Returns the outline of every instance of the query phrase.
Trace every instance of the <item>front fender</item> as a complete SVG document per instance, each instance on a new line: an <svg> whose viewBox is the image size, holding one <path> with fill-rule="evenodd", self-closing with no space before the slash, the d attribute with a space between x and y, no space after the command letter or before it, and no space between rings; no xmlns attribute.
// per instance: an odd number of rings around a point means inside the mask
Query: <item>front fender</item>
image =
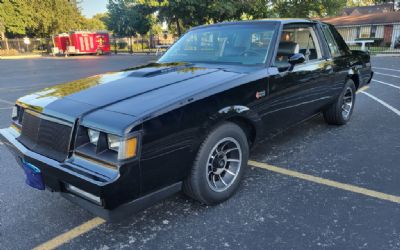
<svg viewBox="0 0 400 250"><path fill-rule="evenodd" d="M239 105L228 106L223 108L219 110L215 113L210 116L208 120L203 123L199 132L199 136L205 138L208 133L214 128L220 124L224 122L229 121L237 123L245 123L250 126L254 129L255 135L255 140L262 137L263 131L262 121L259 115L254 111L247 106Z"/></svg>

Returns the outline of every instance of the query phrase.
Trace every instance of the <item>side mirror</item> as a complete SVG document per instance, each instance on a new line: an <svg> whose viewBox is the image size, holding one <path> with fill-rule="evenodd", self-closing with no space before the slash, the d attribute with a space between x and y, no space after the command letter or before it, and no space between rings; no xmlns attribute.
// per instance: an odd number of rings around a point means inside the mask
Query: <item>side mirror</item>
<svg viewBox="0 0 400 250"><path fill-rule="evenodd" d="M292 67L297 64L301 64L301 63L305 62L305 58L304 54L300 53L297 53L293 55L288 59L288 61L292 66Z"/></svg>

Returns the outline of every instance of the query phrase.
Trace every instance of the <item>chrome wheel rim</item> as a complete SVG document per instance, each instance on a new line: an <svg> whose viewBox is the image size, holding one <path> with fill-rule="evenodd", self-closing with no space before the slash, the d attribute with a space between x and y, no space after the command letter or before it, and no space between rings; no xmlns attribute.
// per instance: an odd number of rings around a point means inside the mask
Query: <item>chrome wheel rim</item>
<svg viewBox="0 0 400 250"><path fill-rule="evenodd" d="M208 157L206 172L207 180L209 186L213 191L218 192L222 192L228 189L235 181L239 173L241 167L242 161L242 152L239 142L233 138L229 137L223 139L216 143L216 144L211 151Z"/></svg>
<svg viewBox="0 0 400 250"><path fill-rule="evenodd" d="M342 108L342 115L344 119L348 119L351 113L353 106L353 90L349 87L348 87L345 92L343 99Z"/></svg>

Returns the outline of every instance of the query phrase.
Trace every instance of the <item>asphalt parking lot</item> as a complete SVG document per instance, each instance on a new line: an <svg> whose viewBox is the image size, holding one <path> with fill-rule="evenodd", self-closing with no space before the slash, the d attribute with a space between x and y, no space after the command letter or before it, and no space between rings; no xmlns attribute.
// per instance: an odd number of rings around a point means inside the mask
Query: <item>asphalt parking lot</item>
<svg viewBox="0 0 400 250"><path fill-rule="evenodd" d="M57 194L33 190L24 184L24 174L4 146L0 144L0 249L30 249L38 246L65 249L114 249L127 248L150 249L354 249L400 249L400 61L400 57L373 57L375 76L369 88L359 92L352 120L347 126L339 127L325 125L321 116L317 116L275 137L256 145L251 155L252 165L248 170L237 194L225 203L212 207L206 207L179 194L118 223L108 223L103 221L65 200ZM157 59L151 55L126 56L18 60L0 60L0 128L8 126L12 104L18 97L54 84L104 72L130 67Z"/></svg>

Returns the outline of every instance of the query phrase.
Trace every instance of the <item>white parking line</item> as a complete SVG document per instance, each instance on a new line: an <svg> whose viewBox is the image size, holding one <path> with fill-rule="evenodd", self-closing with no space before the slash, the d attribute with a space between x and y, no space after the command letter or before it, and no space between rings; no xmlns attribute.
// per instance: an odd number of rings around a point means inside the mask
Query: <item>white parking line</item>
<svg viewBox="0 0 400 250"><path fill-rule="evenodd" d="M400 111L387 103L380 99L364 91L360 91L360 93L362 93L366 95L372 99L376 101L381 104L387 108L392 111L399 116L400 116Z"/></svg>
<svg viewBox="0 0 400 250"><path fill-rule="evenodd" d="M14 108L12 106L10 107L0 107L0 110L6 110Z"/></svg>
<svg viewBox="0 0 400 250"><path fill-rule="evenodd" d="M372 68L377 69L388 70L400 72L400 70L399 70L388 68L374 67Z"/></svg>
<svg viewBox="0 0 400 250"><path fill-rule="evenodd" d="M381 75L389 76L392 77L396 78L400 78L400 76L388 74L386 74L378 72L374 72L374 74Z"/></svg>
<svg viewBox="0 0 400 250"><path fill-rule="evenodd" d="M0 102L8 104L14 105L15 103L2 99L0 99Z"/></svg>
<svg viewBox="0 0 400 250"><path fill-rule="evenodd" d="M372 81L382 84L390 86L395 88L400 89L400 86L397 86L392 84L377 80L373 79Z"/></svg>

